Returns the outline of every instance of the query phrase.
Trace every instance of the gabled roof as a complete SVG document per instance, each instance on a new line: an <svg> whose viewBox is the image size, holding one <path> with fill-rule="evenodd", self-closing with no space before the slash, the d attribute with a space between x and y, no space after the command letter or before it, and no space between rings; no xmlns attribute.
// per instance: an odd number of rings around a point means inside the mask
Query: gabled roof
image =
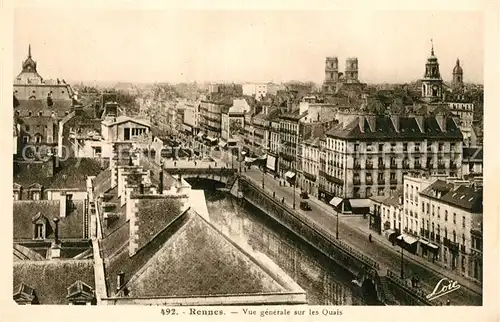
<svg viewBox="0 0 500 322"><path fill-rule="evenodd" d="M83 201L73 201L75 208L64 218L60 218L60 202L57 200L39 200L35 201L29 200L13 201L13 236L14 240L33 239L33 221L44 216L47 220L47 239L53 239L55 226L52 219L59 218L59 235L61 239L83 239L84 233L84 218L83 214L84 206Z"/></svg>
<svg viewBox="0 0 500 322"><path fill-rule="evenodd" d="M269 293L287 290L275 280L245 252L233 243L195 212L191 210L187 213L184 221L181 226L174 228L169 237L164 243L156 245L157 251L151 254L135 273L127 281L126 287L130 290L129 296L136 297L165 296L190 296Z"/></svg>
<svg viewBox="0 0 500 322"><path fill-rule="evenodd" d="M13 273L13 284L14 288L23 283L30 286L34 291L40 304L51 304L55 305L62 304L69 304L67 297L67 288L77 281L80 281L95 289L93 260L50 260L48 261L20 261L14 262Z"/></svg>
<svg viewBox="0 0 500 322"><path fill-rule="evenodd" d="M148 243L165 227L171 223L182 214L184 205L180 198L168 197L151 195L144 199L139 199L137 204L136 223L138 234L138 238L136 241L139 249Z"/></svg>
<svg viewBox="0 0 500 322"><path fill-rule="evenodd" d="M131 122L142 125L147 127L151 127L151 125L148 121L132 118L127 116L121 115L122 116L118 116L115 120L103 120L101 123L107 126L117 125L123 123L127 122Z"/></svg>

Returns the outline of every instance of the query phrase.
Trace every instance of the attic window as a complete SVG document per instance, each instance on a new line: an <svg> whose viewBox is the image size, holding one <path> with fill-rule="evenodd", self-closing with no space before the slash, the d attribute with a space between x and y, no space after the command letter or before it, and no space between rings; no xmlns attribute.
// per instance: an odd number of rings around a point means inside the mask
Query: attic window
<svg viewBox="0 0 500 322"><path fill-rule="evenodd" d="M471 202L474 198L472 197L467 201Z"/></svg>
<svg viewBox="0 0 500 322"><path fill-rule="evenodd" d="M32 116L32 112L30 112L32 111L28 112L28 116Z"/></svg>
<svg viewBox="0 0 500 322"><path fill-rule="evenodd" d="M463 195L459 198L462 199L466 196L464 195Z"/></svg>
<svg viewBox="0 0 500 322"><path fill-rule="evenodd" d="M43 114L44 113L40 112L39 111L38 116L42 116Z"/></svg>
<svg viewBox="0 0 500 322"><path fill-rule="evenodd" d="M22 283L14 289L15 293L13 294L13 298L16 303L20 305L25 305L38 304L38 301L34 288L31 287L23 283Z"/></svg>

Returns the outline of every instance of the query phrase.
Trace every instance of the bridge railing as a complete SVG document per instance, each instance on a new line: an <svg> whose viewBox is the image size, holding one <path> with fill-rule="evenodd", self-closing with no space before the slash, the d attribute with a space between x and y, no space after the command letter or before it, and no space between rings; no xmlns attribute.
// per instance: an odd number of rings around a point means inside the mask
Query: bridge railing
<svg viewBox="0 0 500 322"><path fill-rule="evenodd" d="M339 240L324 228L316 224L312 220L301 214L295 210L289 208L284 205L291 214L298 220L303 224L314 230L324 238L328 240L338 247L338 248L351 255L363 263L368 266L376 269L380 269L379 263L350 246L343 242ZM273 197L271 193L267 191L262 189L245 177L241 177L249 184L258 190L263 191L265 195L273 200L277 200Z"/></svg>
<svg viewBox="0 0 500 322"><path fill-rule="evenodd" d="M439 306L444 304L440 301L433 300L431 301L426 298L427 294L421 289L413 287L410 287L407 280L403 280L400 276L388 269L387 270L387 277L391 280L409 293L412 294L418 298L421 302L425 303L430 306Z"/></svg>
<svg viewBox="0 0 500 322"><path fill-rule="evenodd" d="M226 168L189 168L169 167L164 167L165 171L171 174L214 174L227 175L233 175L237 172L236 169Z"/></svg>

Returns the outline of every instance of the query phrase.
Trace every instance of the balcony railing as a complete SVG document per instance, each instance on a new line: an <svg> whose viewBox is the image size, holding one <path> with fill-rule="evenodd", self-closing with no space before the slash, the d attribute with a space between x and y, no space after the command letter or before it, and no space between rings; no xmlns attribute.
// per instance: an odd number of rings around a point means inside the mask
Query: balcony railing
<svg viewBox="0 0 500 322"><path fill-rule="evenodd" d="M353 184L356 185L360 185L360 179L353 179Z"/></svg>
<svg viewBox="0 0 500 322"><path fill-rule="evenodd" d="M466 254L466 246L464 245L460 245L460 249L462 253Z"/></svg>
<svg viewBox="0 0 500 322"><path fill-rule="evenodd" d="M385 164L379 164L377 165L378 169L385 169Z"/></svg>
<svg viewBox="0 0 500 322"><path fill-rule="evenodd" d="M384 185L385 183L385 179L383 178L378 178L377 182L378 182L379 185Z"/></svg>
<svg viewBox="0 0 500 322"><path fill-rule="evenodd" d="M414 167L416 169L421 169L421 164L415 164Z"/></svg>
<svg viewBox="0 0 500 322"><path fill-rule="evenodd" d="M355 169L360 169L361 168L360 164L354 164L353 167Z"/></svg>
<svg viewBox="0 0 500 322"><path fill-rule="evenodd" d="M447 166L443 163L438 163L438 169L445 169L446 167Z"/></svg>
<svg viewBox="0 0 500 322"><path fill-rule="evenodd" d="M390 179L390 184L397 184L397 179Z"/></svg>
<svg viewBox="0 0 500 322"><path fill-rule="evenodd" d="M373 179L369 178L366 178L365 180L365 184L368 185L372 185L373 183Z"/></svg>
<svg viewBox="0 0 500 322"><path fill-rule="evenodd" d="M405 169L409 169L409 164L407 164L403 163L402 168Z"/></svg>
<svg viewBox="0 0 500 322"><path fill-rule="evenodd" d="M373 164L369 163L368 162L365 166L365 169L369 169L369 170L373 169Z"/></svg>
<svg viewBox="0 0 500 322"><path fill-rule="evenodd" d="M436 235L435 242L440 243L441 243L441 236L440 235Z"/></svg>

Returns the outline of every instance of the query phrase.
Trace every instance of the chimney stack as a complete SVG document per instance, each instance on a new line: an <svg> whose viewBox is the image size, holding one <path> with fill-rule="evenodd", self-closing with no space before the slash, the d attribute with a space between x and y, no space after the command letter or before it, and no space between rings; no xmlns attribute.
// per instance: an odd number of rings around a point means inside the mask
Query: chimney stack
<svg viewBox="0 0 500 322"><path fill-rule="evenodd" d="M53 221L55 225L55 244L58 245L60 241L59 240L59 228L58 226L59 218L55 217L53 220Z"/></svg>
<svg viewBox="0 0 500 322"><path fill-rule="evenodd" d="M163 166L160 170L159 175L159 188L158 190L159 194L163 194L164 186L164 179Z"/></svg>
<svg viewBox="0 0 500 322"><path fill-rule="evenodd" d="M60 212L59 217L61 218L65 218L67 214L67 199L66 192L62 191L60 194Z"/></svg>
<svg viewBox="0 0 500 322"><path fill-rule="evenodd" d="M124 274L123 272L119 272L117 276L117 281L116 290L117 292L123 287L124 283Z"/></svg>

